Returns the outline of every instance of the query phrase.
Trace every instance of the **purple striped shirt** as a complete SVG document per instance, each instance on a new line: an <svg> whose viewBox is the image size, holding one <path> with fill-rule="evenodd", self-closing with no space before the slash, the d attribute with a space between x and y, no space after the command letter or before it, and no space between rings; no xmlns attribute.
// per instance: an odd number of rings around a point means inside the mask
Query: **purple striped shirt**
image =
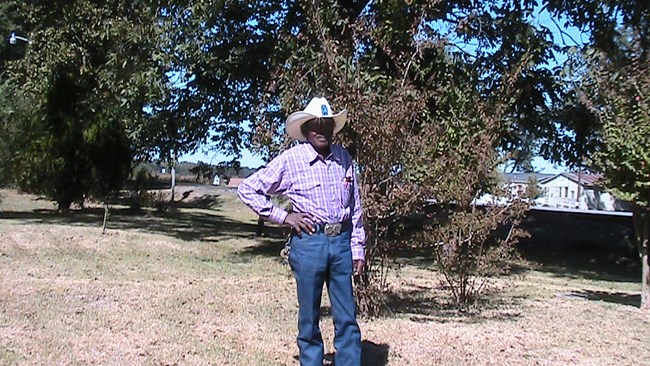
<svg viewBox="0 0 650 366"><path fill-rule="evenodd" d="M343 222L350 219L352 223L351 250L353 260L365 260L365 231L363 227L361 202L353 163L349 153L340 145L331 144L331 154L323 160L309 143L303 143L287 150L274 159L269 164L240 183L238 193L241 200L258 214L277 224L283 224L288 213L283 209L274 205L265 195L274 194L288 197L292 204L294 212L311 213L314 217L314 221L319 224Z"/></svg>

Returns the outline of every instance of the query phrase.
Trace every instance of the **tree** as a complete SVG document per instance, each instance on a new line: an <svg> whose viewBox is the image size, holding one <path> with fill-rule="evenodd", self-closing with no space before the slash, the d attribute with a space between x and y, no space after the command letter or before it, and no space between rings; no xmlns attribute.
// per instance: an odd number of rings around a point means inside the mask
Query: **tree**
<svg viewBox="0 0 650 366"><path fill-rule="evenodd" d="M12 62L8 69L13 85L20 87L14 98L16 102L29 101L29 105L15 111L14 122L19 136L12 147L17 152L9 162L16 181L23 189L43 194L57 201L60 210L67 210L72 202L91 196L102 199L119 190L130 171L132 156L140 154L149 147L141 142L141 136L152 116L147 111L149 105L162 102L168 96L168 81L161 44L165 42L164 24L156 1L129 2L117 1L99 3L92 1L59 2L43 1L22 5L20 10L26 20L25 28L29 30L30 45L23 59Z"/></svg>
<svg viewBox="0 0 650 366"><path fill-rule="evenodd" d="M570 1L548 0L543 3L551 15L551 20L555 23L563 43L559 49L568 56L569 61L565 66L556 68L560 98L558 102L553 103L554 121L558 127L554 137L545 139L542 144L540 152L542 156L555 162L561 162L573 169L595 168L586 166L589 157L601 149L602 137L602 127L599 120L585 105L579 94L574 88L575 80L580 79L585 71L585 67L580 56L585 49L596 49L613 64L622 65L630 62L629 55L620 46L620 39L624 36L622 31L638 35L638 52L642 55L647 55L650 49L650 4L646 2L605 0L574 0ZM569 26L576 27L587 38L584 44L579 40L574 39L562 28ZM564 23L562 27L558 24L559 20ZM577 61L573 61L576 54Z"/></svg>
<svg viewBox="0 0 650 366"><path fill-rule="evenodd" d="M634 203L633 218L636 236L636 242L642 263L642 285L641 308L650 312L650 259L649 255L650 237L650 103L650 70L648 55L644 48L645 39L638 32L623 33L617 44L620 51L629 62L623 64L613 61L607 53L594 49L585 53L588 69L579 87L583 101L602 124L603 147L596 155L592 165L604 173L606 186L619 199Z"/></svg>
<svg viewBox="0 0 650 366"><path fill-rule="evenodd" d="M292 13L292 1L251 0L241 1L218 1L198 0L184 3L177 1L163 12L171 26L170 39L165 48L169 55L170 72L175 75L177 87L173 88L170 106L160 106L160 110L167 110L172 117L166 120L185 123L185 127L178 134L181 138L186 137L181 147L190 142L203 142L209 137L214 149L238 158L242 148L248 145L250 123L256 119L259 102L264 99L264 88L271 75L270 69L283 59L273 51L279 39L278 34L295 25L294 20L285 23L285 19L294 19L298 16ZM163 157L167 151L161 151Z"/></svg>
<svg viewBox="0 0 650 366"><path fill-rule="evenodd" d="M292 52L309 41L303 37L307 26L319 26L342 46L353 50L366 44L369 39L354 39L355 28L367 22L385 23L400 31L375 35L395 49L406 50L412 20L423 14L420 32L447 44L449 53L458 59L471 64L481 75L484 88L498 88L498 79L492 76L502 74L508 63L527 52L531 66L517 79L518 87L524 91L506 116L511 121L501 135L499 144L502 155L512 159L516 170L528 169L541 140L549 140L558 136L547 100L562 100L557 93L557 77L546 65L556 47L551 41L551 31L543 26L534 26L534 3L527 0L446 3L414 1L406 4L390 1L377 3L366 0L339 0L311 5L299 0L276 1L252 0L238 2L198 0L187 4L179 2L165 10L165 15L174 26L169 47L171 69L181 86L173 90L174 110L182 121L195 120L191 128L185 129L181 136L201 135L200 139L210 134L214 149L237 156L243 147L251 148L268 159L286 147L280 126L288 106L281 105L279 94L291 86L278 84L277 66L294 57ZM362 56L384 72L395 73L395 55L379 47L371 56ZM332 15L338 20L327 20L318 25L309 23L309 11L333 5Z"/></svg>
<svg viewBox="0 0 650 366"><path fill-rule="evenodd" d="M18 3L15 1L5 1L0 4L0 37L2 40L0 43L0 135L4 137L0 141L0 161L7 162L11 157L13 153L10 141L16 136L15 126L12 121L16 108L16 101L12 97L16 86L8 80L6 72L6 63L12 60L19 59L25 51L26 45L22 42L16 45L10 44L9 39L10 34L18 30L19 17L17 11ZM7 168L7 163L0 165L0 184L5 184L9 179L10 175Z"/></svg>
<svg viewBox="0 0 650 366"><path fill-rule="evenodd" d="M597 48L612 60L616 60L627 57L619 46L621 31L626 28L631 31L638 35L641 55L645 57L650 49L650 5L646 2L607 0L574 0L570 1L558 0L546 0L545 5L551 14L557 17L563 16L567 19L567 23L588 32L590 46ZM625 28L621 28L623 24Z"/></svg>
<svg viewBox="0 0 650 366"><path fill-rule="evenodd" d="M503 89L487 94L479 92L478 83L462 69L437 81L438 90L434 95L436 111L427 111L430 115L422 129L409 139L411 148L405 159L405 176L413 195L435 202L426 212L423 228L405 239L424 248L431 247L435 253L437 267L444 277L452 293L455 304L460 310L468 310L480 298L490 277L507 272L515 251L514 245L525 233L517 227L528 206L523 194L510 192L501 185L497 170L502 160L499 156L500 137L507 119L503 118L513 100L519 99L522 91L514 87L526 61L513 64L503 81ZM479 198L487 202L479 205Z"/></svg>
<svg viewBox="0 0 650 366"><path fill-rule="evenodd" d="M554 16L566 16L567 23L585 31L589 36L588 44L570 47L570 56L564 84L568 96L560 108L559 123L567 133L560 141L560 147L555 149L555 153L564 153L561 159L579 168L583 166L604 173L606 186L620 199L635 203L633 218L637 235L636 239L642 263L642 307L648 308L650 292L648 288L648 207L648 171L646 167L648 162L648 118L645 92L648 87L647 64L650 47L650 4L645 2L601 0L595 1L574 0L570 2L551 0L546 3L549 10Z"/></svg>

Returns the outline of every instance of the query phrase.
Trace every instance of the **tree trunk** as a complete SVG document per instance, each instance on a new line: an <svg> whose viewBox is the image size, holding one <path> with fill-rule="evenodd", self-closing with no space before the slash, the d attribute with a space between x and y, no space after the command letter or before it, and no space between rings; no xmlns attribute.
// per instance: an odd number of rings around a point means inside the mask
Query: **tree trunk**
<svg viewBox="0 0 650 366"><path fill-rule="evenodd" d="M174 204L175 195L176 177L176 172L175 168L176 162L176 151L175 149L172 153L171 177L171 193L170 191L171 196L170 200L170 204Z"/></svg>
<svg viewBox="0 0 650 366"><path fill-rule="evenodd" d="M176 166L172 165L171 170L171 191L170 195L171 195L170 199L170 203L173 204L174 202L175 189L176 183L175 178L175 167Z"/></svg>
<svg viewBox="0 0 650 366"><path fill-rule="evenodd" d="M641 208L636 210L635 210L633 218L635 226L636 236L639 253L642 263L642 278L641 301L641 309L650 312L650 264L649 259L650 216L647 208Z"/></svg>
<svg viewBox="0 0 650 366"><path fill-rule="evenodd" d="M105 204L104 209L104 213L102 229L102 234L103 236L106 232L109 213L109 208L108 204Z"/></svg>
<svg viewBox="0 0 650 366"><path fill-rule="evenodd" d="M56 200L58 207L58 211L60 212L67 213L70 209L70 207L73 201L74 200L70 197L71 195L63 193L64 194L60 194L58 198L56 198Z"/></svg>

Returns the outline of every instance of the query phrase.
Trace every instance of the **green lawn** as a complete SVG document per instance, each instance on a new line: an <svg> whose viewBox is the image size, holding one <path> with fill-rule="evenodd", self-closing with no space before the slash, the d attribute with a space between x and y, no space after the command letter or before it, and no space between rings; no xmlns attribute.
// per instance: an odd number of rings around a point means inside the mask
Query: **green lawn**
<svg viewBox="0 0 650 366"><path fill-rule="evenodd" d="M288 267L277 256L284 242L282 231L271 227L263 238L254 237L256 217L238 201L234 192L215 188L195 188L177 211L166 213L132 213L120 207L113 208L106 235L102 235L102 208L91 208L62 215L53 212L53 203L2 189L0 208L0 365L297 365L295 286ZM461 314L451 310L444 285L427 258L401 258L402 270L390 278L391 311L385 318L360 321L364 343L364 365L650 365L650 316L636 309L640 287L635 278L615 278L523 263L514 274L493 280L490 293L480 312ZM326 298L322 326L328 354L333 352L332 340L333 330Z"/></svg>

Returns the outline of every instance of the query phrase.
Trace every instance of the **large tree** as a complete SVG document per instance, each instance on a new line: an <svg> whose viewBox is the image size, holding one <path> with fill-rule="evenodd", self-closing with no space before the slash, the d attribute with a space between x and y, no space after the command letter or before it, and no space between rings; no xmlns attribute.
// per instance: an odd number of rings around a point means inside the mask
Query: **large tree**
<svg viewBox="0 0 650 366"><path fill-rule="evenodd" d="M647 55L650 50L650 3L633 1L597 0L575 0L569 1L547 0L542 3L550 14L550 20L555 23L555 31L560 33L559 50L568 56L568 62L555 69L559 82L556 88L562 97L552 105L554 111L554 120L557 133L555 138L543 140L540 152L543 156L555 162L562 163L573 169L596 169L587 165L593 154L600 150L602 143L602 126L598 118L588 109L580 98L580 93L573 88L575 80L579 80L586 71L580 55L584 49L596 50L610 61L612 70L630 63L630 55L620 47L620 40L624 32L639 36L637 45L640 55ZM580 38L574 38L565 28L570 27L580 32Z"/></svg>
<svg viewBox="0 0 650 366"><path fill-rule="evenodd" d="M214 148L237 156L243 147L249 147L267 157L273 156L285 145L281 137L281 122L290 106L280 103L279 94L291 86L277 83L278 67L296 58L295 51L310 41L304 37L312 26L322 28L315 31L334 38L338 44L374 64L378 71L389 74L396 72L396 50L408 52L413 20L422 16L419 31L427 37L446 44L448 53L460 62L467 63L481 75L481 82L486 92L500 89L500 78L511 63L525 53L530 66L517 79L517 87L524 91L505 116L510 122L500 135L499 147L502 155L512 159L514 170L530 169L530 161L537 152L540 141L556 138L557 134L548 101L558 100L556 85L557 78L548 66L554 47L550 29L535 24L535 5L533 1L441 2L408 2L353 0L321 2L251 0L239 2L198 0L184 6L171 7L168 14L178 28L174 33L173 64L182 85L175 93L177 102L186 117L198 118L198 124L210 128ZM358 38L354 31L359 25L374 23L381 28L389 24L398 31L375 35L381 37L382 47L365 48L370 39ZM330 8L333 18L314 25L309 18L315 8L321 9ZM262 125L269 136L254 132Z"/></svg>
<svg viewBox="0 0 650 366"><path fill-rule="evenodd" d="M182 121L192 121L192 127L184 132L195 141L200 141L209 133L213 149L237 157L243 148L249 146L250 128L256 118L260 102L265 99L264 88L271 76L271 69L286 58L276 46L280 40L279 35L301 25L299 14L295 14L293 1L252 0L240 1L219 1L197 0L184 5L179 2L164 11L173 27L168 48L171 68L177 85L174 89L170 114ZM170 106L160 106L165 110L169 110Z"/></svg>
<svg viewBox="0 0 650 366"><path fill-rule="evenodd" d="M103 198L121 188L130 170L133 155L145 153L150 146L143 143L151 133L147 126L153 119L154 106L169 98L169 84L163 46L168 44L164 18L161 14L160 3L156 1L116 1L100 2L79 0L66 2L42 1L22 5L20 11L25 17L30 43L24 58L11 62L8 69L13 84L18 87L13 99L15 105L25 107L16 110L12 122L17 133L12 147L15 152L7 163L17 184L26 190L45 194L57 201L61 210L67 210L71 203L88 195Z"/></svg>

